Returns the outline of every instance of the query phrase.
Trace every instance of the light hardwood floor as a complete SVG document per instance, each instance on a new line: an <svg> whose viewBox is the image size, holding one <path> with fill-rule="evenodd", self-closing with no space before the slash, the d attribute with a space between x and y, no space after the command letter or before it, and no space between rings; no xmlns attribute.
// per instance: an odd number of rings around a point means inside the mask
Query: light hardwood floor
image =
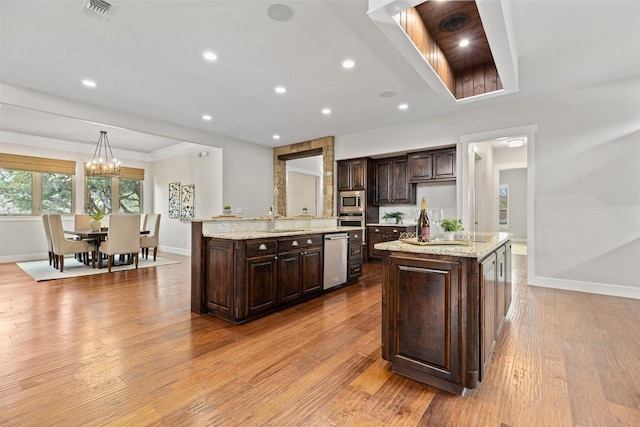
<svg viewBox="0 0 640 427"><path fill-rule="evenodd" d="M0 264L0 426L158 425L183 426L396 426L640 426L640 301L526 286L526 257L514 256L514 301L490 365L490 372L480 388L458 397L392 373L380 356L380 264L366 264L361 282L312 301L244 325L232 325L211 317L190 313L190 258L164 254L168 258L180 259L181 264L78 278L36 283L13 263Z"/></svg>

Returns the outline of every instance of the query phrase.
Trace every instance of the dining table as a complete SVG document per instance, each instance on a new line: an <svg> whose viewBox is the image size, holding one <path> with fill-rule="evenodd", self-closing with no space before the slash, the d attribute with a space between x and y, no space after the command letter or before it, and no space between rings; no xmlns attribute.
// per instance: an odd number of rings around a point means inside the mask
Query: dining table
<svg viewBox="0 0 640 427"><path fill-rule="evenodd" d="M96 259L98 259L100 242L106 240L108 233L108 228L103 228L99 231L89 230L64 230L65 234L76 236L82 240L88 240L93 241L94 250L91 252L93 253L92 260L92 268L96 268ZM148 234L151 232L148 230L140 230L140 235Z"/></svg>

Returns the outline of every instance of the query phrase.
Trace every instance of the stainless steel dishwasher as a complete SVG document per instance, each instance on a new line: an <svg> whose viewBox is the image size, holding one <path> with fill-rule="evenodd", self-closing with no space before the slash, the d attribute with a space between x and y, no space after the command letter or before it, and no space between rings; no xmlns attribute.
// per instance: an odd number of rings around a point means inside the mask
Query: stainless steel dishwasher
<svg viewBox="0 0 640 427"><path fill-rule="evenodd" d="M334 234L327 234L324 238L324 270L323 289L328 289L346 283L347 277L348 236L348 233L338 233Z"/></svg>

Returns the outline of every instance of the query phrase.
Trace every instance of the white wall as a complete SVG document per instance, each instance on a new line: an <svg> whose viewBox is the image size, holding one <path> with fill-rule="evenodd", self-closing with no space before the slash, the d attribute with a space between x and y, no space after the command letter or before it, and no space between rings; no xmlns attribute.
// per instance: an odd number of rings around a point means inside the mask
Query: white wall
<svg viewBox="0 0 640 427"><path fill-rule="evenodd" d="M505 231L513 234L512 239L514 241L525 242L527 239L527 229L526 231L527 219L526 205L527 199L527 177L525 168L519 168L500 171L499 176L500 176L499 183L509 185L509 207L508 212L509 222L508 227L504 228L500 227L501 231Z"/></svg>
<svg viewBox="0 0 640 427"><path fill-rule="evenodd" d="M208 218L222 213L223 202L222 188L223 168L222 149L209 148L205 151L209 154L203 158L196 152L158 161L153 164L153 180L154 191L156 195L153 212L161 214L159 238L159 250L186 255L190 255L191 239L191 223L182 221L176 218L168 218L168 200L169 184L178 182L182 185L195 185L195 218Z"/></svg>
<svg viewBox="0 0 640 427"><path fill-rule="evenodd" d="M535 217L534 238L536 259L532 284L640 298L640 167L640 78L636 77L594 86L575 89L497 104L481 101L477 107L427 120L336 137L336 160L404 150L413 150L458 142L463 135L538 124L535 145L534 213Z"/></svg>

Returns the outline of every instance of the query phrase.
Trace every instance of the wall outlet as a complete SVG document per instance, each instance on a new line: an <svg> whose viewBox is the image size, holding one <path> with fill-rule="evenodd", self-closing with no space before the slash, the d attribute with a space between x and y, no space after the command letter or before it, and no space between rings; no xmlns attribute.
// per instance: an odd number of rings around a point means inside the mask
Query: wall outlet
<svg viewBox="0 0 640 427"><path fill-rule="evenodd" d="M243 208L236 208L236 213L239 214L243 214L244 211Z"/></svg>
<svg viewBox="0 0 640 427"><path fill-rule="evenodd" d="M230 225L227 223L221 223L217 225L218 232L219 231L229 231L230 229Z"/></svg>

